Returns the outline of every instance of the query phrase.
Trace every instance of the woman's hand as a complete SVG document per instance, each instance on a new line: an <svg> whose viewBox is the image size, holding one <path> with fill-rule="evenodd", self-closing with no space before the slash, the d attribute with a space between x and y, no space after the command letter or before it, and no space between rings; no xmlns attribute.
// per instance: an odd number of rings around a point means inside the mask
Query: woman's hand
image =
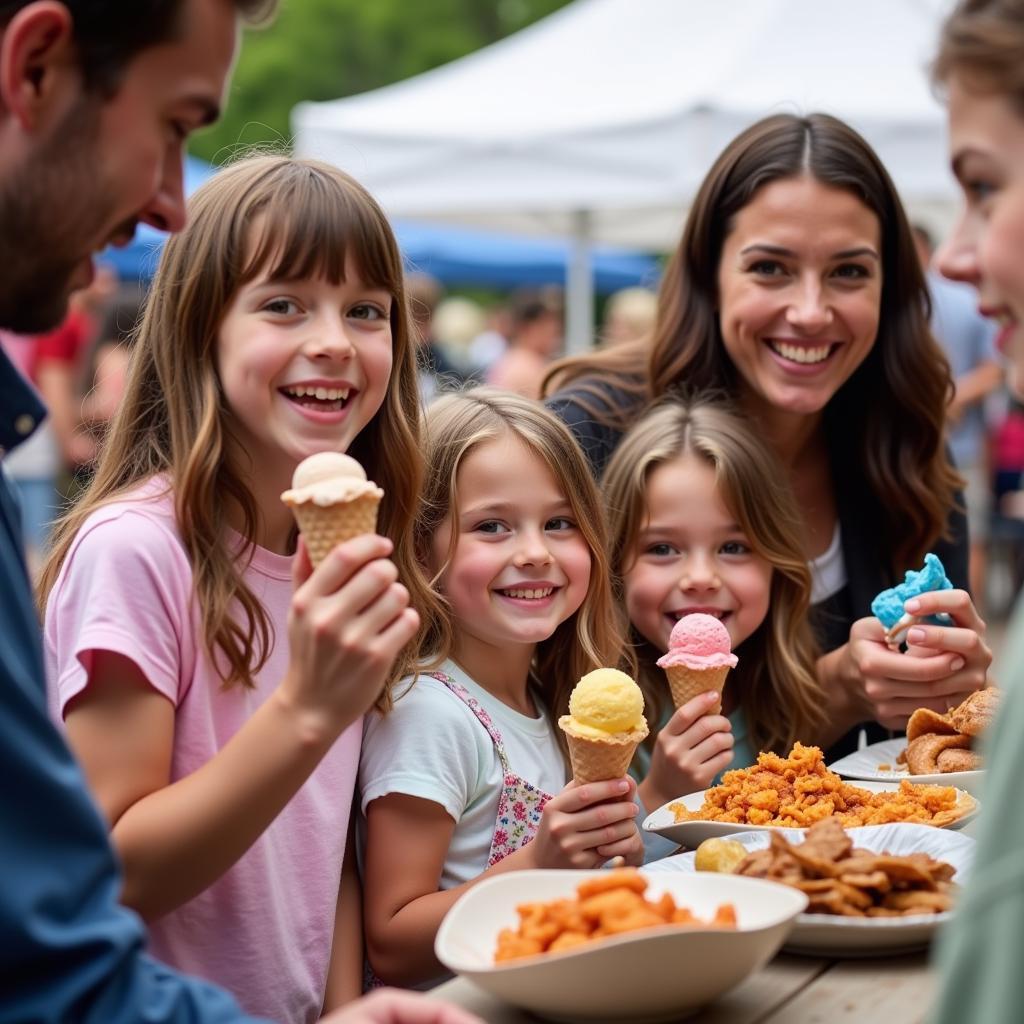
<svg viewBox="0 0 1024 1024"><path fill-rule="evenodd" d="M314 735L321 732L336 735L367 711L378 697L392 665L403 646L413 638L420 622L416 612L408 607L409 593L397 580L397 569L387 556L392 552L391 540L369 533L337 546L313 571L301 536L293 568L295 590L287 624L291 655L289 671L277 692L292 705L305 713Z"/></svg>
<svg viewBox="0 0 1024 1024"><path fill-rule="evenodd" d="M643 844L635 822L639 809L632 801L636 791L635 783L629 778L581 784L572 782L545 805L537 833L527 849L535 866L555 868L597 868L613 857L622 856L628 864L640 864L643 860Z"/></svg>
<svg viewBox="0 0 1024 1024"><path fill-rule="evenodd" d="M719 699L718 693L710 692L698 695L679 708L658 734L648 775L640 787L640 795L646 808L652 811L671 799L707 788L716 775L732 763L734 742L729 720L722 715L708 713Z"/></svg>
<svg viewBox="0 0 1024 1024"><path fill-rule="evenodd" d="M948 614L953 620L954 626L921 625L912 627L908 634L908 650L905 654L890 650L884 642L885 629L875 617L865 618L853 624L847 653L847 677L861 701L882 725L894 729L905 728L908 717L919 707L928 707L942 714L957 705L971 693L985 685L992 654L985 640L986 628L967 593L962 590L928 592L905 603L905 610L916 615Z"/></svg>

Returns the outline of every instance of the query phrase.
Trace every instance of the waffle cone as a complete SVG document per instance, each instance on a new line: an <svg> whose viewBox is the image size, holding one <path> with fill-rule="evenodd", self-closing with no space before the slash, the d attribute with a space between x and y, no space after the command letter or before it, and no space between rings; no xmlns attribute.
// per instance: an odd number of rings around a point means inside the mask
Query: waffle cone
<svg viewBox="0 0 1024 1024"><path fill-rule="evenodd" d="M682 665L674 665L664 669L669 684L674 705L677 709L699 694L709 691L716 691L719 695L719 700L707 713L718 714L721 710L721 696L729 670L729 666L699 669L695 669Z"/></svg>
<svg viewBox="0 0 1024 1024"><path fill-rule="evenodd" d="M647 721L642 721L641 726L626 733L615 734L599 738L580 735L573 731L570 716L564 716L558 721L567 739L574 780L579 783L599 781L621 778L626 775L637 746L648 734Z"/></svg>
<svg viewBox="0 0 1024 1024"><path fill-rule="evenodd" d="M293 505L292 510L305 542L313 567L317 566L336 545L357 536L376 532L377 515L380 498L374 494L363 494L349 501L323 506L308 501Z"/></svg>

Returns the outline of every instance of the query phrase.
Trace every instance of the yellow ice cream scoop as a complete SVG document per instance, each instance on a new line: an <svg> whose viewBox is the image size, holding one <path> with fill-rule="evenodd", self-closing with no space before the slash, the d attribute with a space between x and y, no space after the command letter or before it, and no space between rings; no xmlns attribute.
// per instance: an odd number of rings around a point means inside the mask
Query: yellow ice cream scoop
<svg viewBox="0 0 1024 1024"><path fill-rule="evenodd" d="M568 703L573 726L581 731L593 730L599 734L608 734L628 732L640 726L643 721L644 701L642 691L629 675L616 669L601 668L584 675L573 690Z"/></svg>

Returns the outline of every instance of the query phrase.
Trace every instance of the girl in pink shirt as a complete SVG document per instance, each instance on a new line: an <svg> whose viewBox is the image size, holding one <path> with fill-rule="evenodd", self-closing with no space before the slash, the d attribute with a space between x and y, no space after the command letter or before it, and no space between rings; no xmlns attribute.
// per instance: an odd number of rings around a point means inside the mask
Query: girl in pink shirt
<svg viewBox="0 0 1024 1024"><path fill-rule="evenodd" d="M362 957L358 889L347 852L348 821L365 710L389 705L391 681L410 669L404 651L419 625L409 601L423 586L411 549L412 519L421 476L417 430L417 389L398 247L380 209L357 182L317 162L266 156L243 161L219 173L192 198L188 228L167 243L138 333L126 394L88 491L62 521L40 583L51 704L85 770L125 869L123 901L149 921L156 956L231 989L248 1012L286 1022L307 1022L360 991ZM302 458L323 450L349 451L384 490L379 535L364 535L337 547L314 571L281 496Z"/></svg>

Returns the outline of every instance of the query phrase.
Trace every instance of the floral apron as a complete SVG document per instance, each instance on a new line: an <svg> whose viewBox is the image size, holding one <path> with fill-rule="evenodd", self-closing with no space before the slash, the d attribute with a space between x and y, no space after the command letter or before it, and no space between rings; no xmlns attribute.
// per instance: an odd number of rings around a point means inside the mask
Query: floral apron
<svg viewBox="0 0 1024 1024"><path fill-rule="evenodd" d="M510 768L503 740L490 715L468 691L446 673L430 673L431 677L443 683L461 701L466 705L489 735L502 768L503 781L487 864L488 869L508 855L525 846L533 839L538 829L543 808L552 797L514 773ZM372 971L367 963L365 989L380 987L385 984Z"/></svg>

